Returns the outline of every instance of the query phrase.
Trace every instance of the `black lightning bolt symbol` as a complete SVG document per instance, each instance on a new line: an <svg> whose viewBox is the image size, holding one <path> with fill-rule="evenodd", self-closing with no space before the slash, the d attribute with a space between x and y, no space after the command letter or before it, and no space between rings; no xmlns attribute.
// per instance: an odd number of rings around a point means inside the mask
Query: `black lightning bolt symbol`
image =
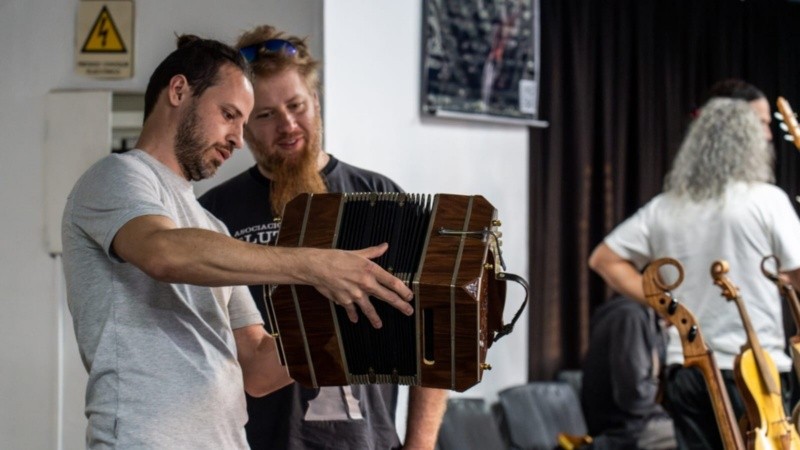
<svg viewBox="0 0 800 450"><path fill-rule="evenodd" d="M100 24L98 33L102 38L102 47L106 46L108 30L106 27L107 22L105 17L103 17Z"/></svg>

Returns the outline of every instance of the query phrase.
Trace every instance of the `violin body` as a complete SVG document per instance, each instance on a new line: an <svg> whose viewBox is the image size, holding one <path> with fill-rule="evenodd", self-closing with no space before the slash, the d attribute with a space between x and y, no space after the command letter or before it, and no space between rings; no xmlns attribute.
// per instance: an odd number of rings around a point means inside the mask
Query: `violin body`
<svg viewBox="0 0 800 450"><path fill-rule="evenodd" d="M800 450L800 439L794 426L789 421L785 414L781 395L771 392L761 380L761 373L753 351L748 348L738 355L735 361L734 374L736 383L745 403L749 431L746 435L748 449L795 449ZM770 356L766 353L764 357L767 367L767 371L774 380L779 380L779 373Z"/></svg>

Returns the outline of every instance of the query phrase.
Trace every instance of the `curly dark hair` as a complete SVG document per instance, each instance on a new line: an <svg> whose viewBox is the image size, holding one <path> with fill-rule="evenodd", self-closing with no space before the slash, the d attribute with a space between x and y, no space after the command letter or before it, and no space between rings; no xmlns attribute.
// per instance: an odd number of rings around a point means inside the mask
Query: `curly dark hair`
<svg viewBox="0 0 800 450"><path fill-rule="evenodd" d="M766 98L765 94L757 87L743 80L734 78L729 78L718 81L711 86L707 92L703 103L707 102L710 98L717 97L731 98L744 100L749 102L763 98Z"/></svg>
<svg viewBox="0 0 800 450"><path fill-rule="evenodd" d="M144 118L146 119L152 111L161 92L169 83L174 76L180 74L186 76L194 97L199 97L207 89L217 83L220 68L227 64L231 64L241 70L246 76L251 77L251 71L246 61L237 50L219 41L208 39L203 39L195 35L185 34L177 37L177 48L160 63L151 76L145 93Z"/></svg>

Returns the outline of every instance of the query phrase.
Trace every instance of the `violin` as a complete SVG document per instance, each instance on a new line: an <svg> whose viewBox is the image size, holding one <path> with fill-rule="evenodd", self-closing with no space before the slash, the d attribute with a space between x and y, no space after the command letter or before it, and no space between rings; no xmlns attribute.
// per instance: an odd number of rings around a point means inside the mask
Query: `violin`
<svg viewBox="0 0 800 450"><path fill-rule="evenodd" d="M747 340L734 362L734 375L736 384L744 400L747 420L747 445L749 449L765 449L800 450L800 437L785 414L782 398L778 371L770 355L764 351L759 342L738 289L727 277L729 268L727 261L719 260L711 265L711 274L715 284L721 288L722 294L727 300L735 302L747 335Z"/></svg>
<svg viewBox="0 0 800 450"><path fill-rule="evenodd" d="M695 367L699 369L707 386L721 439L726 450L743 450L745 447L742 436L731 406L730 400L712 350L706 345L698 323L691 311L672 296L671 291L680 285L683 280L683 267L677 260L670 258L661 258L650 263L643 272L643 288L648 305L678 330L681 339L685 367ZM672 283L666 283L660 275L660 268L672 265L678 272L677 280Z"/></svg>

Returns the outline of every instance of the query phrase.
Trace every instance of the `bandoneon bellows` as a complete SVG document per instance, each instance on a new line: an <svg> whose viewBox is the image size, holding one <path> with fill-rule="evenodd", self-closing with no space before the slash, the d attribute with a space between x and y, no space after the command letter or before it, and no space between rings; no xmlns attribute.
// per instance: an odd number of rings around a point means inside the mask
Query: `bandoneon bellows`
<svg viewBox="0 0 800 450"><path fill-rule="evenodd" d="M388 251L374 262L408 284L414 292L414 315L406 316L382 301L370 298L383 323L383 328L374 329L362 314L357 324L350 322L343 308L326 299L313 287L300 285L274 286L267 300L268 318L277 340L281 357L295 380L309 387L374 383L393 383L464 391L481 380L487 351L493 336L501 325L506 283L496 277L498 248L496 210L484 197L444 194L365 193L361 194L303 194L290 201L284 209L277 246L308 247L354 250L389 242Z"/></svg>

